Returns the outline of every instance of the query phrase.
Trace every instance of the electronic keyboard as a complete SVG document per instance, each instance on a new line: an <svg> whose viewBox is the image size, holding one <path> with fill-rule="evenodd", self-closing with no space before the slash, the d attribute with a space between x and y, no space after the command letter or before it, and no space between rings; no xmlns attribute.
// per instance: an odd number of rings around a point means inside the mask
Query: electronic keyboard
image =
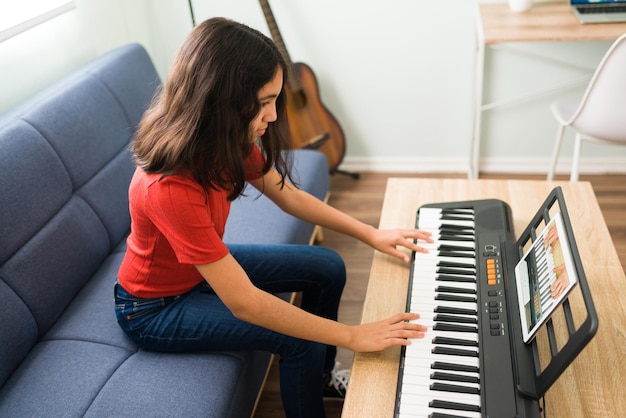
<svg viewBox="0 0 626 418"><path fill-rule="evenodd" d="M536 344L523 344L514 270L528 242L536 240L538 227L550 219L552 206L556 206L565 216L572 251L577 253L561 189L556 187L520 239L515 238L510 208L505 202L493 199L423 205L417 212L416 228L432 232L433 243L417 242L430 251L426 254L413 253L406 311L420 313L419 323L428 327L427 337L402 348L395 413L395 417L539 417L541 412L538 401L547 389L594 335L597 328L597 318L578 256L576 269L589 314L588 320L577 330L570 330L570 339L560 351L554 346L551 363L544 369L538 364ZM545 298L554 274L548 257L538 254L535 267L538 273L538 297ZM564 304L569 312L567 298Z"/></svg>

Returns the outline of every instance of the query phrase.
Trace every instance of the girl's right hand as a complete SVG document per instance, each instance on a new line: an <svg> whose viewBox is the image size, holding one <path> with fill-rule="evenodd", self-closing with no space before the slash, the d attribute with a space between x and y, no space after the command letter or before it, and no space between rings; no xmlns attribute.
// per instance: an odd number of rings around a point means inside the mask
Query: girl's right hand
<svg viewBox="0 0 626 418"><path fill-rule="evenodd" d="M428 328L415 322L419 318L419 314L413 313L399 313L390 318L383 320L371 323L359 325L353 327L353 334L350 342L348 348L356 352L368 352L381 351L392 346L405 346L411 344L410 339L423 338Z"/></svg>

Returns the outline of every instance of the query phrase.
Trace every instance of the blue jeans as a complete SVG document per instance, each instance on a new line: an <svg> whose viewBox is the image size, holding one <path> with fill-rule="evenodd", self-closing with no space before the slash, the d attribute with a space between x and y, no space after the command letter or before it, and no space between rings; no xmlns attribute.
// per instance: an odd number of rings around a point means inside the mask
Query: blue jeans
<svg viewBox="0 0 626 418"><path fill-rule="evenodd" d="M287 417L325 417L322 399L322 375L332 369L335 361L336 347L290 337L237 319L215 294L207 283L203 282L184 295L147 299L133 297L117 283L115 291L115 309L119 325L131 339L143 349L164 352L179 352L237 350L260 350L279 354L281 396ZM345 265L340 256L331 250L319 246L297 245L238 244L229 246L230 252L241 265L256 286L270 293L291 292L302 292L302 307L305 311L337 321L338 308L346 278Z"/></svg>

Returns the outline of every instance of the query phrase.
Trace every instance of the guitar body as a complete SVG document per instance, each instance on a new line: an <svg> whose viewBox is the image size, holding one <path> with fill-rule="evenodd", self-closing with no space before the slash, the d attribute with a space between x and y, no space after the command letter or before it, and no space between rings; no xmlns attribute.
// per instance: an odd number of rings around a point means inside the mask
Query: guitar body
<svg viewBox="0 0 626 418"><path fill-rule="evenodd" d="M331 171L335 171L345 156L345 138L341 127L335 118L328 110L320 99L318 86L316 78L310 67L303 63L295 63L291 68L300 82L296 91L288 83L284 86L287 99L287 114L292 146L296 148L305 148L316 149L325 154L328 160Z"/></svg>

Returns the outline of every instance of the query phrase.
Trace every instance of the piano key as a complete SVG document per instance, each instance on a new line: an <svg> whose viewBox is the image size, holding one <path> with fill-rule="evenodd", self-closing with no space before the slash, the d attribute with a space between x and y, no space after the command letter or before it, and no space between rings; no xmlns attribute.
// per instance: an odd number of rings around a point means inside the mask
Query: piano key
<svg viewBox="0 0 626 418"><path fill-rule="evenodd" d="M443 370L459 372L463 372L474 373L478 374L479 370L478 366L466 365L461 365L456 363L452 363L445 361L435 361L431 366L432 369L439 370Z"/></svg>
<svg viewBox="0 0 626 418"><path fill-rule="evenodd" d="M428 405L427 399L424 399L425 404L420 404L417 408L415 404L404 407L400 405L398 418L408 417L409 418L480 418L481 414L478 412L462 411L454 411L438 408L433 408Z"/></svg>
<svg viewBox="0 0 626 418"><path fill-rule="evenodd" d="M411 402L418 399L423 396L430 398L431 401L437 399L443 401L462 403L476 406L480 405L480 394L466 392L476 392L474 388L459 389L459 392L440 390L443 384L439 384L435 386L428 383L422 384L420 378L413 376L407 376L407 381L402 383L400 394L402 401ZM455 385L447 385L451 387ZM461 386L461 384L456 386Z"/></svg>
<svg viewBox="0 0 626 418"><path fill-rule="evenodd" d="M449 345L477 347L479 343L475 340L458 338L451 337L437 336L431 340L434 345Z"/></svg>
<svg viewBox="0 0 626 418"><path fill-rule="evenodd" d="M452 294L446 294L442 293L435 296L435 300L442 301L470 302L475 303L477 302L477 298L473 296L464 296Z"/></svg>
<svg viewBox="0 0 626 418"><path fill-rule="evenodd" d="M425 295L414 294L415 300L411 301L410 307L410 311L425 314L427 311L435 313L435 309L439 309L439 313L443 312L446 308L457 309L466 309L474 312L478 310L478 304L475 302L469 302L463 301L459 302L455 301L443 301L427 300Z"/></svg>
<svg viewBox="0 0 626 418"><path fill-rule="evenodd" d="M435 330L447 331L463 333L478 333L478 327L476 326L462 325L442 323L436 323L432 329Z"/></svg>
<svg viewBox="0 0 626 418"><path fill-rule="evenodd" d="M468 404L463 404L447 402L445 401L435 400L430 403L430 406L448 409L466 411L480 412L480 407L474 405Z"/></svg>
<svg viewBox="0 0 626 418"><path fill-rule="evenodd" d="M443 274L437 274L435 280L440 281L464 282L467 282L476 283L476 277L468 276L457 275Z"/></svg>
<svg viewBox="0 0 626 418"><path fill-rule="evenodd" d="M432 234L431 238L434 242L429 242L418 240L418 243L432 251L438 251L443 246L443 250L447 246L459 246L470 248L475 251L475 239L468 240L467 238L473 238L473 235L461 234L459 236L460 240L454 240L451 233L445 232L444 235L450 237L449 239L440 239L440 231L430 230Z"/></svg>
<svg viewBox="0 0 626 418"><path fill-rule="evenodd" d="M458 384L452 384L435 382L430 385L431 390L449 392L455 393L471 394L480 395L480 390L473 386L466 386Z"/></svg>
<svg viewBox="0 0 626 418"><path fill-rule="evenodd" d="M439 354L431 352L430 345L425 349L405 349L405 367L409 367L413 365L417 367L422 367L426 366L430 367L437 362L443 362L456 365L458 366L479 367L479 359L474 357L464 356L459 356L448 354ZM413 347L416 345L414 344L406 347ZM465 371L462 369L458 371Z"/></svg>
<svg viewBox="0 0 626 418"><path fill-rule="evenodd" d="M440 285L434 288L435 292L444 293L450 293L473 294L477 294L475 286L464 286L461 284L450 286Z"/></svg>
<svg viewBox="0 0 626 418"><path fill-rule="evenodd" d="M436 265L438 267L443 267L464 268L476 270L476 265L474 260L468 261L464 260L460 260L456 257L448 257L441 255L437 256L438 260L439 260ZM450 258L450 261L445 260Z"/></svg>
<svg viewBox="0 0 626 418"><path fill-rule="evenodd" d="M456 315L442 314L436 314L433 319L437 322L441 322L461 324L475 324L478 322L477 317L467 316Z"/></svg>
<svg viewBox="0 0 626 418"><path fill-rule="evenodd" d="M464 308L449 306L437 306L434 310L434 312L439 313L455 314L466 315L472 315L476 316L478 314L476 310L475 310Z"/></svg>
<svg viewBox="0 0 626 418"><path fill-rule="evenodd" d="M461 349L452 348L443 346L436 346L431 350L433 354L453 355L457 356L478 357L480 356L477 350Z"/></svg>
<svg viewBox="0 0 626 418"><path fill-rule="evenodd" d="M449 381L456 382L462 382L479 384L480 382L479 377L471 375L458 373L434 372L430 374L431 380Z"/></svg>
<svg viewBox="0 0 626 418"><path fill-rule="evenodd" d="M402 384L400 397L402 402L409 404L424 404L424 399L428 400L427 405L444 409L451 409L455 408L459 411L469 411L480 412L480 395L463 393L447 392L430 389L429 385ZM436 400L438 402L433 404ZM457 404L456 406L451 404Z"/></svg>
<svg viewBox="0 0 626 418"><path fill-rule="evenodd" d="M469 260L473 261L475 258L475 252L467 252L449 251L445 251L439 250L438 255L442 256L451 257L455 258L459 260Z"/></svg>
<svg viewBox="0 0 626 418"><path fill-rule="evenodd" d="M454 251L473 251L475 250L475 246L466 244L460 245L453 245L449 243L444 243L446 244L442 244L437 247L441 250Z"/></svg>
<svg viewBox="0 0 626 418"><path fill-rule="evenodd" d="M435 279L434 281L430 280L426 277L420 275L414 276L412 286L411 288L425 291L429 290L433 292L439 292L472 293L476 293L476 284L473 282L446 282L440 283Z"/></svg>

